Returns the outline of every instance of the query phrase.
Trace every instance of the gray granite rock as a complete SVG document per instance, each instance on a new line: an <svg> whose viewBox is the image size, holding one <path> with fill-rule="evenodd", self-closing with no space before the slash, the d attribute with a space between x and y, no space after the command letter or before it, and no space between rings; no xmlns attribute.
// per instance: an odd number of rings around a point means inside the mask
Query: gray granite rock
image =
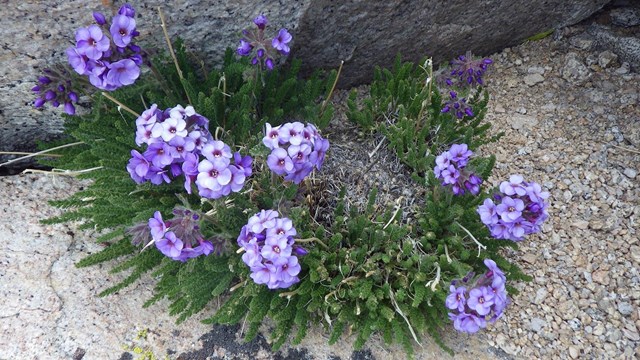
<svg viewBox="0 0 640 360"><path fill-rule="evenodd" d="M621 8L612 9L609 14L611 18L612 23L616 25L626 27L630 27L640 25L640 8L625 7Z"/></svg>
<svg viewBox="0 0 640 360"><path fill-rule="evenodd" d="M579 57L575 52L571 52L566 55L565 60L564 66L561 71L562 78L574 84L582 84L589 78L591 74L589 70Z"/></svg>
<svg viewBox="0 0 640 360"><path fill-rule="evenodd" d="M483 56L517 43L535 34L572 24L584 19L602 7L610 0L529 0L499 1L459 0L446 2L358 0L338 3L326 0L259 1L255 0L221 1L191 0L168 4L159 0L130 1L137 10L136 20L140 33L139 42L164 47L157 7L161 6L166 15L170 36L183 36L188 47L200 53L205 61L212 66L219 63L225 47L236 47L240 32L259 12L267 15L274 28L285 27L294 33L293 55L302 59L306 73L316 68L336 68L342 59L346 61L341 83L344 87L370 81L374 65L389 66L397 53L402 53L405 59L414 61L429 54L437 63L469 50ZM61 109L34 110L31 105L33 98L30 89L43 69L53 63L65 61L64 49L72 44L75 28L92 24L91 11L107 12L103 5L112 1L74 0L51 0L46 2L32 1L26 2L14 1L11 6L3 6L0 28L3 41L0 53L0 151L33 151L37 139L52 139L62 132ZM9 157L0 155L0 164Z"/></svg>
<svg viewBox="0 0 640 360"><path fill-rule="evenodd" d="M566 0L538 1L523 0L503 1L496 0L482 1L467 1L429 2L414 0L400 2L376 0L340 2L317 0L312 3L302 18L299 26L298 45L291 51L305 61L303 67L308 71L317 68L336 67L341 60L345 61L344 70L340 85L347 86L368 82L371 78L373 64L385 67L392 66L396 53L401 53L404 59L416 61L425 56L432 56L435 63L445 62L468 49L479 55L485 55L522 41L527 38L545 31L575 23L587 17L607 3L607 0L594 1Z"/></svg>
<svg viewBox="0 0 640 360"><path fill-rule="evenodd" d="M640 38L632 36L623 36L606 26L594 24L588 27L588 33L594 37L598 45L604 48L607 48L617 54L621 61L629 63L631 69L637 71L640 67Z"/></svg>

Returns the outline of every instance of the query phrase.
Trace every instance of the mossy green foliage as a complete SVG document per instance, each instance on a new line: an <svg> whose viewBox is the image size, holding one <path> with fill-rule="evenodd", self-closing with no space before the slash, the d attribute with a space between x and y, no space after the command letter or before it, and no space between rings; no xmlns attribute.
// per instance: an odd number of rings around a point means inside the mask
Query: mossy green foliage
<svg viewBox="0 0 640 360"><path fill-rule="evenodd" d="M94 180L89 186L65 200L52 202L68 212L45 222L83 221L80 226L105 231L97 240L108 246L78 263L82 267L111 260L114 272L130 270L123 282L104 290L100 295L113 294L148 273L158 279L154 295L144 306L148 306L166 297L170 301L169 310L179 322L209 306L215 313L204 322L223 324L245 323L245 339L253 339L266 316L273 320L272 343L275 350L291 338L294 345L304 339L309 323L326 326L331 344L347 333L356 335L356 347L361 348L373 333L381 333L385 342L399 342L411 357L414 345L426 332L447 351L439 332L450 325L444 304L450 280L464 276L469 271L484 272L483 259L493 258L512 280L525 278L518 268L499 255L499 248L515 244L491 239L475 212L483 197L470 196L455 197L438 184L430 170L438 151L455 142L467 142L472 149L491 140L482 121L489 97L484 92L474 104L477 116L462 123L440 113L440 96L435 87L425 89L422 69L398 61L393 71L378 70L364 109L357 109L352 98L349 116L364 127L384 133L399 157L413 169L417 186L425 187L426 199L411 223L401 223L403 209L399 207L385 209L375 206L376 191L372 191L366 209L345 209L345 191L341 193L330 223L317 223L303 199L315 191L311 181L298 186L274 180L266 166L254 165L254 174L245 186L252 189L215 201L203 201L195 195L184 195L181 180L159 186L134 184L125 168L134 144L135 118L101 96L96 96L91 114L67 119L68 142L83 141L83 145L62 149L63 157L47 163L58 168L77 170L101 167L80 176ZM134 86L117 91L112 95L138 113L148 104L157 103L161 109L192 101L196 111L209 119L212 133L220 126L219 138L264 162L265 151L260 143L264 122L274 125L296 119L317 124L321 128L327 125L334 109L320 105L335 78L335 73L303 80L296 77L300 64L294 61L287 69L255 76L251 67L228 52L222 69L205 72L178 42L175 49L185 79L181 80L169 58L155 59L154 69L161 77L144 77ZM301 258L300 282L288 289L274 291L253 282L237 251L236 236L249 217L262 209L275 209L292 220L309 254ZM124 227L148 220L156 210L168 215L174 206L185 204L208 214L203 230L206 236L227 239L227 253L195 258L183 263L169 260L153 247L141 251L124 232ZM487 178L496 160L492 157L473 159L473 165L483 178ZM468 232L485 247L479 248Z"/></svg>

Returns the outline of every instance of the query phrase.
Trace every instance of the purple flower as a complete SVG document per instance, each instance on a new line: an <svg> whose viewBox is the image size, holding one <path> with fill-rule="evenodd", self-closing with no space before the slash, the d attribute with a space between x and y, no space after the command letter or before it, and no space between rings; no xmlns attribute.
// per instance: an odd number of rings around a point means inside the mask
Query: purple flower
<svg viewBox="0 0 640 360"><path fill-rule="evenodd" d="M459 167L464 167L467 165L468 161L473 154L473 152L469 150L467 144L453 144L449 150L449 160L456 162Z"/></svg>
<svg viewBox="0 0 640 360"><path fill-rule="evenodd" d="M248 155L243 157L239 152L235 152L237 153L234 153L234 164L243 170L244 176L247 177L251 176L252 172L252 158Z"/></svg>
<svg viewBox="0 0 640 360"><path fill-rule="evenodd" d="M254 238L252 241L244 243L243 248L245 249L245 253L242 255L242 259L245 264L251 268L260 267L262 264L263 259L261 255L260 247L257 244L256 240Z"/></svg>
<svg viewBox="0 0 640 360"><path fill-rule="evenodd" d="M486 277L491 278L489 277L495 276L500 278L504 280L506 279L504 272L500 269L498 267L494 260L489 259L485 259L484 262L485 265L489 270L486 275Z"/></svg>
<svg viewBox="0 0 640 360"><path fill-rule="evenodd" d="M272 261L276 260L279 256L290 256L292 248L288 246L286 237L274 236L267 236L264 244L261 250L261 254L263 258Z"/></svg>
<svg viewBox="0 0 640 360"><path fill-rule="evenodd" d="M279 147L279 127L277 127L273 128L269 123L266 123L265 126L266 127L265 131L265 135L262 141L265 146L272 150L278 147Z"/></svg>
<svg viewBox="0 0 640 360"><path fill-rule="evenodd" d="M284 29L280 29L277 36L273 38L272 43L273 48L277 50L284 55L288 55L290 51L288 44L292 39L291 34L287 30L283 28Z"/></svg>
<svg viewBox="0 0 640 360"><path fill-rule="evenodd" d="M548 217L546 210L548 193L542 191L541 186L534 182L530 183L524 181L520 175L513 175L508 182L501 182L500 187L501 193L492 197L501 203L494 207L492 199L487 199L477 210L481 217L482 222L489 228L491 234L494 238L521 241L528 234L539 232L542 224Z"/></svg>
<svg viewBox="0 0 640 360"><path fill-rule="evenodd" d="M146 158L136 150L131 150L132 157L129 162L127 166L127 170L134 181L139 184L144 182L149 171L150 165Z"/></svg>
<svg viewBox="0 0 640 360"><path fill-rule="evenodd" d="M266 26L268 23L267 17L265 15L261 14L262 15L257 16L253 21L256 26L261 30L264 30Z"/></svg>
<svg viewBox="0 0 640 360"><path fill-rule="evenodd" d="M68 61L71 66L78 74L83 75L87 74L87 64L86 60L87 60L86 56L80 55L75 47L69 47L66 51Z"/></svg>
<svg viewBox="0 0 640 360"><path fill-rule="evenodd" d="M197 155L191 153L187 153L184 158L184 162L182 164L182 171L185 176L185 182L184 186L188 194L191 194L191 186L192 182L196 179L198 174L199 174L198 169L199 164Z"/></svg>
<svg viewBox="0 0 640 360"><path fill-rule="evenodd" d="M526 195L527 191L523 185L523 177L519 175L511 175L509 181L510 182L502 182L500 185L500 191L506 195L511 196L515 195L522 196Z"/></svg>
<svg viewBox="0 0 640 360"><path fill-rule="evenodd" d="M165 223L160 212L157 211L154 213L154 217L149 219L148 224L152 238L156 240L163 238L167 230L166 224Z"/></svg>
<svg viewBox="0 0 640 360"><path fill-rule="evenodd" d="M168 165L172 163L173 159L173 148L166 143L162 142L157 142L149 145L147 149L144 154L145 158L158 168L163 168Z"/></svg>
<svg viewBox="0 0 640 360"><path fill-rule="evenodd" d="M329 147L329 142L327 139L317 138L314 145L314 150L309 157L310 161L315 164L316 168L320 171L323 164L326 154Z"/></svg>
<svg viewBox="0 0 640 360"><path fill-rule="evenodd" d="M458 287L457 289L454 285L450 285L450 292L446 299L445 303L448 309L457 310L460 312L463 312L465 308L466 302L465 293L467 288L463 287Z"/></svg>
<svg viewBox="0 0 640 360"><path fill-rule="evenodd" d="M444 103L441 113L451 113L459 119L463 119L465 115L473 118L474 114L471 107L467 103L465 98L459 99L455 91L449 91L450 98L451 99Z"/></svg>
<svg viewBox="0 0 640 360"><path fill-rule="evenodd" d="M163 130L162 134L162 138L165 142L169 142L176 136L184 138L188 135L188 131L186 129L187 124L184 120L171 117L166 119L161 123Z"/></svg>
<svg viewBox="0 0 640 360"><path fill-rule="evenodd" d="M140 73L140 69L135 63L135 62L129 59L124 59L111 64L110 64L108 72L106 76L106 80L113 86L117 87L129 85L133 84L138 77Z"/></svg>
<svg viewBox="0 0 640 360"><path fill-rule="evenodd" d="M112 20L112 24L110 28L110 32L112 36L113 41L116 46L123 48L130 44L132 39L132 35L135 30L136 26L136 22L134 18L124 15L115 15Z"/></svg>
<svg viewBox="0 0 640 360"><path fill-rule="evenodd" d="M209 161L214 162L220 162L227 166L232 158L232 153L228 145L221 141L215 140L214 141L207 143L203 148L201 152Z"/></svg>
<svg viewBox="0 0 640 360"><path fill-rule="evenodd" d="M481 328L486 327L486 318L490 317L489 321L494 322L501 316L508 303L508 299L505 285L506 279L503 272L499 269L494 261L490 259L485 259L484 262L488 269L485 273L477 276L472 272L465 276L462 282L469 286L466 288L456 288L455 285L460 280L453 280L450 288L450 292L445 302L447 308L456 311L448 314L450 318L454 323L454 327L457 331L472 333L476 332ZM465 303L465 289L470 289L468 298Z"/></svg>
<svg viewBox="0 0 640 360"><path fill-rule="evenodd" d="M265 61L265 65L268 71L269 70L273 70L274 66L273 59L269 58L268 57Z"/></svg>
<svg viewBox="0 0 640 360"><path fill-rule="evenodd" d="M301 269L298 258L295 256L281 256L273 262L273 263L276 268L276 276L279 281L278 288L287 288L296 283L299 282L299 278L296 276L300 273Z"/></svg>
<svg viewBox="0 0 640 360"><path fill-rule="evenodd" d="M108 38L104 36L101 29L96 25L91 25L87 28L81 28L77 30L75 36L77 43L77 50L80 55L84 55L90 59L97 60L101 58L104 52L108 51L110 46L110 42Z"/></svg>
<svg viewBox="0 0 640 360"><path fill-rule="evenodd" d="M487 287L473 288L469 293L469 298L467 302L467 306L468 306L478 314L482 316L489 314L491 311L491 307L494 303L494 296L491 288Z"/></svg>
<svg viewBox="0 0 640 360"><path fill-rule="evenodd" d="M175 233L171 232L167 232L162 239L156 241L155 244L158 249L165 255L171 258L177 258L180 256L184 246L184 244L182 240L176 237Z"/></svg>
<svg viewBox="0 0 640 360"><path fill-rule="evenodd" d="M490 198L484 200L483 205L478 207L477 211L481 218L481 221L486 225L492 225L497 223L499 218L498 217L495 204Z"/></svg>
<svg viewBox="0 0 640 360"><path fill-rule="evenodd" d="M315 127L311 124L303 125L300 121L286 124L273 128L267 123L263 144L272 150L270 155L267 158L267 163L270 169L275 173L279 175L285 175L285 180L299 184L307 176L312 172L314 167L319 170L323 163L329 144L328 140L322 138Z"/></svg>
<svg viewBox="0 0 640 360"><path fill-rule="evenodd" d="M276 224L275 220L279 215L277 211L271 210L261 210L261 212L255 215L250 218L247 225L249 230L254 233L260 233L267 229L272 228Z"/></svg>
<svg viewBox="0 0 640 360"><path fill-rule="evenodd" d="M454 328L461 332L469 333L473 333L477 332L481 328L486 328L486 322L484 318L471 314L464 313L456 314L449 313L449 317L454 323Z"/></svg>
<svg viewBox="0 0 640 360"><path fill-rule="evenodd" d="M256 266L251 268L252 274L251 272L250 276L256 284L267 284L270 289L271 289L273 285L272 277L274 281L275 280L277 269L273 264L266 263L266 264L261 263Z"/></svg>
<svg viewBox="0 0 640 360"><path fill-rule="evenodd" d="M288 155L287 151L282 148L275 148L267 158L267 163L270 169L276 174L281 175L291 172L294 168L292 159Z"/></svg>
<svg viewBox="0 0 640 360"><path fill-rule="evenodd" d="M297 235L296 229L294 228L291 220L287 218L278 218L273 225L266 229L268 237L282 237L286 239L293 236Z"/></svg>
<svg viewBox="0 0 640 360"><path fill-rule="evenodd" d="M202 240L201 242L200 240L199 250L202 254L207 255L214 251L214 247L212 243L208 241Z"/></svg>
<svg viewBox="0 0 640 360"><path fill-rule="evenodd" d="M240 44L236 50L238 55L243 56L249 56L253 47L250 42L249 42L244 39L240 39Z"/></svg>
<svg viewBox="0 0 640 360"><path fill-rule="evenodd" d="M502 198L502 204L497 205L496 209L497 213L506 224L513 223L520 218L525 207L524 202L518 198L514 199L510 197L506 196Z"/></svg>
<svg viewBox="0 0 640 360"><path fill-rule="evenodd" d="M198 166L198 171L199 171L197 183L205 188L214 189L220 185L224 185L228 184L231 178L231 172L226 165L222 162L215 161L213 162L205 159L200 162Z"/></svg>
<svg viewBox="0 0 640 360"><path fill-rule="evenodd" d="M289 156L292 160L294 164L298 164L307 162L312 150L310 145L306 144L302 144L298 145L292 145L288 147L287 152Z"/></svg>

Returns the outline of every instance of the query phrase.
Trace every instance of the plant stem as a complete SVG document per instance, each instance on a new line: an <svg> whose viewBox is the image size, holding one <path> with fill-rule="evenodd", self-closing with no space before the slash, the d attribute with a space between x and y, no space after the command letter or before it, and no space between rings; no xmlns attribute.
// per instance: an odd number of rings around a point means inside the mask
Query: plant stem
<svg viewBox="0 0 640 360"><path fill-rule="evenodd" d="M172 45L168 34L164 17L163 13L160 7L158 7L158 11L161 21L161 27L162 27L166 42L168 46L170 54L173 60L182 85L185 91L189 104L192 105L192 102L189 96L189 94L183 82L184 79L183 74L179 66L179 64Z"/></svg>
<svg viewBox="0 0 640 360"><path fill-rule="evenodd" d="M101 92L101 96L102 95L111 101L118 105L118 107L123 109L128 112L137 117L141 116L140 115L113 97L108 94L104 92Z"/></svg>
<svg viewBox="0 0 640 360"><path fill-rule="evenodd" d="M456 224L468 234L474 241L477 244L478 248L478 257L480 257L481 250L485 250L487 249L485 245L482 244L471 234L472 233L458 222L456 220L455 223Z"/></svg>
<svg viewBox="0 0 640 360"><path fill-rule="evenodd" d="M325 108L327 104L330 100L339 79L344 62L342 59L336 76L336 77L328 94L326 99L323 102L321 106L320 113L320 117L324 112Z"/></svg>
<svg viewBox="0 0 640 360"><path fill-rule="evenodd" d="M329 247L323 242L319 239L315 237L310 237L312 238L302 239L295 239L295 242L302 243L307 243L316 242L320 244L321 246L327 250L329 250Z"/></svg>
<svg viewBox="0 0 640 360"><path fill-rule="evenodd" d="M15 162L36 156L37 156L56 150L77 145L84 144L84 142L80 141L81 142L77 142L63 145L48 149L27 155L14 159L8 161L4 163L0 164L0 167L8 165Z"/></svg>

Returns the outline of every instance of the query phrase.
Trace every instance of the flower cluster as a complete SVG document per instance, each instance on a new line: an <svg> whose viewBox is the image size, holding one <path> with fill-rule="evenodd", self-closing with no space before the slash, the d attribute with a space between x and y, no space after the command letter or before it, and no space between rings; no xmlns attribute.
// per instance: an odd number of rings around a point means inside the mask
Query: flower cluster
<svg viewBox="0 0 640 360"><path fill-rule="evenodd" d="M133 84L139 76L143 59L141 53L141 48L133 43L134 38L140 34L136 30L135 11L131 5L125 3L112 19L108 30L106 18L103 14L96 12L92 15L98 25L93 24L87 27L77 29L75 34L76 46L67 48L66 52L69 63L78 74L87 76L92 85L100 89L111 91L120 87Z"/></svg>
<svg viewBox="0 0 640 360"><path fill-rule="evenodd" d="M268 22L267 17L263 15L260 15L253 20L258 29L248 30L243 30L243 36L237 49L237 54L241 56L252 56L251 63L267 69L272 70L274 66L274 60L278 54L285 56L289 55L290 49L288 44L292 41L292 35L284 28L280 29L277 35L272 38L265 37L265 29Z"/></svg>
<svg viewBox="0 0 640 360"><path fill-rule="evenodd" d="M450 74L451 78L447 78L445 81L449 86L453 85L455 79L459 82L459 86L463 87L465 86L472 87L478 85L482 86L484 83L482 77L488 69L488 66L494 62L490 58L474 59L470 51L463 55L461 55L453 60L451 63L452 68Z"/></svg>
<svg viewBox="0 0 640 360"><path fill-rule="evenodd" d="M492 323L496 321L502 314L508 303L507 293L505 288L506 278L503 272L499 269L494 261L489 259L485 259L484 263L489 270L486 273L479 276L473 281L474 274L470 273L461 280L453 280L450 286L450 292L446 299L445 304L447 308L454 311L448 314L454 324L454 328L459 331L469 333L475 333L481 328L485 328L488 321Z"/></svg>
<svg viewBox="0 0 640 360"><path fill-rule="evenodd" d="M156 211L153 218L150 218L148 222L148 228L156 248L162 253L173 260L183 261L202 255L208 255L214 251L214 246L211 241L205 240L200 230L200 223L202 215L197 212L181 207L176 207L173 211L174 217L168 221L164 221L160 212Z"/></svg>
<svg viewBox="0 0 640 360"><path fill-rule="evenodd" d="M455 195L462 195L467 191L474 195L478 195L480 191L480 186L483 180L481 178L466 167L470 158L474 153L468 149L467 144L453 144L449 150L439 155L436 159L436 164L434 171L436 178L440 180L443 186L450 186Z"/></svg>
<svg viewBox="0 0 640 360"><path fill-rule="evenodd" d="M525 235L539 232L543 223L548 217L547 210L548 204L545 200L549 197L549 192L543 192L540 185L534 182L525 182L521 175L512 175L509 180L501 183L499 188L501 192L493 195L493 199L489 198L477 209L482 221L489 229L492 236L498 239L505 239L515 241L522 241Z"/></svg>
<svg viewBox="0 0 640 360"><path fill-rule="evenodd" d="M136 120L136 141L137 145L148 144L147 149L142 154L136 150L131 151L132 156L126 168L136 183L150 182L157 185L171 181L170 177L185 176L184 189L191 195L193 182L197 185L200 196L216 199L241 190L246 179L252 172L252 160L250 156L242 156L238 153L232 154L230 147L223 142L213 139L208 129L208 119L196 113L192 105L184 108L180 105L161 111L155 103ZM234 163L230 164L233 157Z"/></svg>
<svg viewBox="0 0 640 360"><path fill-rule="evenodd" d="M465 98L458 98L458 94L454 91L452 89L449 93L451 99L445 102L443 107L441 111L443 113L448 113L450 112L455 115L458 119L462 119L465 115L469 117L473 117L474 115L471 106L468 105Z"/></svg>
<svg viewBox="0 0 640 360"><path fill-rule="evenodd" d="M467 51L466 55L461 55L451 62L452 68L448 77L444 77L444 82L450 89L449 91L450 99L445 101L441 113L450 113L462 120L465 116L470 117L474 116L472 108L468 103L468 99L464 97L459 98L458 93L451 88L459 89L468 95L468 88L472 88L484 85L483 77L489 66L493 62L490 58L478 59L474 59L471 53Z"/></svg>
<svg viewBox="0 0 640 360"><path fill-rule="evenodd" d="M269 167L274 173L285 176L285 180L299 184L306 176L310 174L314 167L320 170L324 161L325 156L329 146L329 141L321 136L315 126L311 124L304 125L299 122L293 122L274 127L267 123L263 144L269 148L271 152L267 159L267 163Z"/></svg>
<svg viewBox="0 0 640 360"><path fill-rule="evenodd" d="M69 74L64 70L58 71L51 69L45 69L44 71L45 75L38 78L38 84L31 89L38 97L34 102L34 106L37 108L43 107L45 103L49 102L53 107L58 107L62 104L64 104L64 109L67 114L74 115L76 110L73 104L78 102L78 94L72 89L72 85Z"/></svg>
<svg viewBox="0 0 640 360"><path fill-rule="evenodd" d="M291 220L285 217L280 218L278 212L273 210L263 210L248 220L247 224L243 227L237 240L238 244L244 252L242 260L251 270L251 277L256 284L266 284L269 289L287 288L299 281L298 275L301 269L297 255L306 255L307 251L295 243L294 237L297 233Z"/></svg>

